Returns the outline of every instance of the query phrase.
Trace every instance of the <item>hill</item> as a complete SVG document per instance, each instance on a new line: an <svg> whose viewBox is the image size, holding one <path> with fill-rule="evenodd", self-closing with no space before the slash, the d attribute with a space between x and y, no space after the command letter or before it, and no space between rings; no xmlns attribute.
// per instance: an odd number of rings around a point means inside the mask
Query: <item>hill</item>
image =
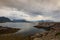
<svg viewBox="0 0 60 40"><path fill-rule="evenodd" d="M11 20L9 18L5 17L0 17L0 23L5 22L11 22Z"/></svg>
<svg viewBox="0 0 60 40"><path fill-rule="evenodd" d="M22 19L14 19L13 22L28 22L26 20Z"/></svg>

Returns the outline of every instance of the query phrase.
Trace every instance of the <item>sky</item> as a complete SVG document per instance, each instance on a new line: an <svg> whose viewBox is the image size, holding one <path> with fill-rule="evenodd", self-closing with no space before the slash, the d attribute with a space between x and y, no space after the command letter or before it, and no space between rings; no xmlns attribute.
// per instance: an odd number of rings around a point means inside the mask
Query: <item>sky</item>
<svg viewBox="0 0 60 40"><path fill-rule="evenodd" d="M60 0L0 0L0 18L2 16L7 17L11 19L25 19L29 21L36 20L51 20L55 21L60 22Z"/></svg>

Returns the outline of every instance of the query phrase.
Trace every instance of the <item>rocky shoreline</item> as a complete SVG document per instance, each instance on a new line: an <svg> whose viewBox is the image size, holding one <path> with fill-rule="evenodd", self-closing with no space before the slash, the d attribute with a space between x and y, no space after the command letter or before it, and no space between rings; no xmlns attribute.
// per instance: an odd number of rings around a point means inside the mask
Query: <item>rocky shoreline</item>
<svg viewBox="0 0 60 40"><path fill-rule="evenodd" d="M60 40L60 23L42 23L37 26L33 26L39 29L42 28L46 29L44 28L48 28L50 29L43 32L37 33L36 33L32 35L29 35L25 37L23 34L23 36L20 34L15 34L17 35L13 34L15 35L12 34L7 34L9 33L14 33L18 31L19 30L21 29L17 28L13 28L5 27L0 26L0 33L2 34L6 34L8 35L1 36L0 34L0 40L56 40ZM2 32L1 33L1 31L2 31ZM4 39L3 38L4 36Z"/></svg>
<svg viewBox="0 0 60 40"><path fill-rule="evenodd" d="M3 34L15 33L16 32L21 29L17 28L13 28L7 27L0 26L0 35Z"/></svg>
<svg viewBox="0 0 60 40"><path fill-rule="evenodd" d="M49 28L49 31L46 31L41 33L37 33L32 36L31 35L31 40L60 40L60 23L52 23L52 26L50 23L45 23L41 25L39 23L37 26L33 26L39 29L40 28ZM48 27L46 27L47 25L48 24ZM46 26L43 26L44 25Z"/></svg>

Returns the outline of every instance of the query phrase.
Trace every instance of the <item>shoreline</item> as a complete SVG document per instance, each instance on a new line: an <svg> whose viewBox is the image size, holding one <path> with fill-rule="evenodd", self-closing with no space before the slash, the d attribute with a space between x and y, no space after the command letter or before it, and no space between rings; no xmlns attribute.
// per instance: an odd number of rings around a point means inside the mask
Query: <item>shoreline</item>
<svg viewBox="0 0 60 40"><path fill-rule="evenodd" d="M33 34L33 35L24 36L24 35L19 33L19 34L13 34L8 33L4 35L2 33L3 36L0 35L0 40L56 40L60 40L60 25L59 27L60 24L55 24L55 27L54 25L53 30L51 27L49 31L42 32ZM6 31L7 30L9 29L9 31L10 31L14 29L15 31L14 33L16 32L16 30L15 28L5 27L1 27ZM19 27L17 31L20 30ZM43 25L43 24L42 23L42 25ZM46 26L45 25L45 27L46 27ZM58 27L57 28L57 26L58 26ZM39 27L39 29L40 29L40 28ZM0 32L1 32L1 31L0 30ZM14 31L12 31L12 32L13 32ZM4 39L3 38L4 36ZM5 29L6 28L6 30Z"/></svg>
<svg viewBox="0 0 60 40"><path fill-rule="evenodd" d="M16 28L6 27L0 26L0 35L3 34L15 33L16 32L22 29Z"/></svg>

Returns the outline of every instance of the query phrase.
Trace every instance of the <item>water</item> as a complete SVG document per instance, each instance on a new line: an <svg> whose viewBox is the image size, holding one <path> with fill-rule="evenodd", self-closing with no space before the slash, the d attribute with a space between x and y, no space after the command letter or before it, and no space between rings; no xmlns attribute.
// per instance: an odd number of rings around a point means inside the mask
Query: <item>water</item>
<svg viewBox="0 0 60 40"><path fill-rule="evenodd" d="M32 26L35 26L37 24L33 23L24 23L26 22L22 23L23 22L19 23L0 23L0 26L9 27L15 28L19 28L22 29L15 33L19 33L28 34L33 34L38 32L42 32L46 30L42 29L38 29Z"/></svg>

